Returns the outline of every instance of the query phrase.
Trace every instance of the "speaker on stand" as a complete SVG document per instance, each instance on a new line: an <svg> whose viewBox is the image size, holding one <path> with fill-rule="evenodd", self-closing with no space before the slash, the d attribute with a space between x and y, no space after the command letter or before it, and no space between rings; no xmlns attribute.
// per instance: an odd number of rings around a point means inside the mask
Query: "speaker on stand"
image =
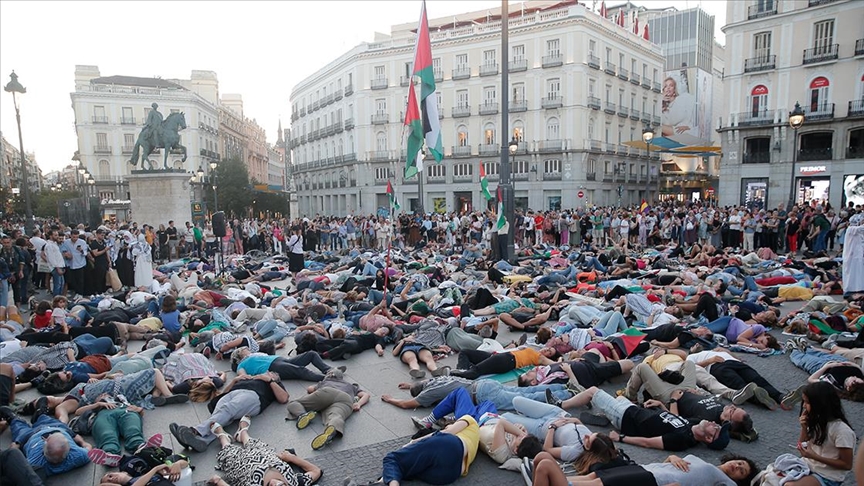
<svg viewBox="0 0 864 486"><path fill-rule="evenodd" d="M217 251L219 258L219 268L216 276L220 276L224 273L223 238L227 235L225 214L223 211L219 211L214 213L211 218L213 233L217 240ZM214 263L216 260L214 257Z"/></svg>

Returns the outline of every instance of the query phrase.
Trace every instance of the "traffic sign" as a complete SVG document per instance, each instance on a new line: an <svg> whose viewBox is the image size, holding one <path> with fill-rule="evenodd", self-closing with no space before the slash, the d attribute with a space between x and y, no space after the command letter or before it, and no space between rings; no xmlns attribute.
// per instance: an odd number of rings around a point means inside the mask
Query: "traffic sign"
<svg viewBox="0 0 864 486"><path fill-rule="evenodd" d="M577 194L577 195L579 198L583 198L584 197L584 193L583 191L579 191Z"/></svg>

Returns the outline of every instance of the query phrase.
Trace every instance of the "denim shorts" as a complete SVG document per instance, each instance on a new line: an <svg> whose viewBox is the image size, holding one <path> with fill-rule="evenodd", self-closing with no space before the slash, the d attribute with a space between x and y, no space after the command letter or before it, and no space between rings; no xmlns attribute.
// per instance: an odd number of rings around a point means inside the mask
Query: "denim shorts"
<svg viewBox="0 0 864 486"><path fill-rule="evenodd" d="M841 486L843 483L843 481L836 481L825 478L819 474L813 473L812 476L820 482L821 486Z"/></svg>

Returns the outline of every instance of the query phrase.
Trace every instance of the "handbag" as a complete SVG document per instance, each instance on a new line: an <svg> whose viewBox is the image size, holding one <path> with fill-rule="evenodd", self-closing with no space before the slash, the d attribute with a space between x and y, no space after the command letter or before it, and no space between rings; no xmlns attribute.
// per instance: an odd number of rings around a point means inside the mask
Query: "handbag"
<svg viewBox="0 0 864 486"><path fill-rule="evenodd" d="M109 268L106 274L106 285L114 291L118 291L122 288L122 284L119 278L117 271L113 268Z"/></svg>

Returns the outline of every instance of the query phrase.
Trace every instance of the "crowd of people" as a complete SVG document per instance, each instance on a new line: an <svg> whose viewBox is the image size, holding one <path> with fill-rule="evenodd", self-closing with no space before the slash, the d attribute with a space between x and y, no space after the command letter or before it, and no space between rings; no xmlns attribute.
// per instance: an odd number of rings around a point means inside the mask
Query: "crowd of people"
<svg viewBox="0 0 864 486"><path fill-rule="evenodd" d="M348 432L351 417L366 406L432 409L412 419L418 431L409 444L385 455L379 481L392 486L408 479L447 485L468 474L479 451L536 485L737 484L838 485L853 468L856 430L844 412L844 400L864 401L864 276L864 211L850 206L838 212L815 204L771 211L668 204L652 208L585 208L567 211L521 211L503 227L494 213L306 218L289 221L233 220L219 239L210 225L105 224L95 228L46 223L26 238L21 228L9 227L0 240L0 433L9 427L14 447L0 452L2 484L42 484L43 479L94 463L117 469L102 476L102 484L170 484L189 474L189 462L217 441L219 473L209 483L224 485L307 485L319 481L325 467L249 435L254 418L276 407L300 430L320 417L325 428L310 441L312 450L322 450ZM744 454L727 454L715 465L699 458L699 447L722 451L732 440L750 443L760 438L752 408L795 410L800 431L795 451L765 465ZM411 381L392 385L408 393L375 395L350 379L351 356L368 351L400 361ZM145 438L142 412L157 407L180 407L188 401L206 403L210 416L198 423L171 422L169 429ZM747 364L748 354L788 361L802 370L800 383L779 383ZM621 451L622 444L690 455L669 455L664 463L637 464ZM511 262L502 259L507 232L513 231L517 251ZM308 382L305 396L290 396L285 381ZM185 448L175 452L163 446L163 432ZM612 380L623 385L614 394L599 388ZM236 422L239 430L232 437L223 429ZM777 421L796 420L778 412ZM354 484L376 478L348 478Z"/></svg>

